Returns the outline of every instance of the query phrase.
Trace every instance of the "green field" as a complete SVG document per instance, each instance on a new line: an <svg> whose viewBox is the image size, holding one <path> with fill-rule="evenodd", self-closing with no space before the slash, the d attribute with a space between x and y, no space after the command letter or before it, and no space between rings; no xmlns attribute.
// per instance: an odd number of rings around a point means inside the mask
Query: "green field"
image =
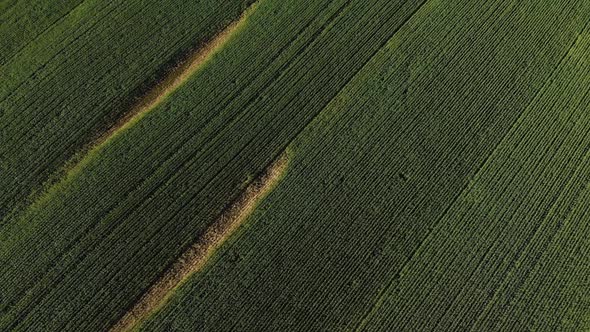
<svg viewBox="0 0 590 332"><path fill-rule="evenodd" d="M0 331L504 331L589 331L590 323L590 2L572 0L455 1L451 0L366 0L96 1L0 0L0 173ZM156 94L159 100L136 115L135 105ZM182 66L195 53L206 59L189 70ZM178 74L187 79L167 90L167 78Z"/></svg>

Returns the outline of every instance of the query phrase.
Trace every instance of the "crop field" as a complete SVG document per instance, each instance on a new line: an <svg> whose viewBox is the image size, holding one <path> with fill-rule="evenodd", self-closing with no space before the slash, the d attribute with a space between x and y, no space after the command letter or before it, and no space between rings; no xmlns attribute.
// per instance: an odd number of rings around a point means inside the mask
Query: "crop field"
<svg viewBox="0 0 590 332"><path fill-rule="evenodd" d="M575 0L321 0L299 1L257 0L128 0L0 0L0 259L0 331L590 331L590 2Z"/></svg>

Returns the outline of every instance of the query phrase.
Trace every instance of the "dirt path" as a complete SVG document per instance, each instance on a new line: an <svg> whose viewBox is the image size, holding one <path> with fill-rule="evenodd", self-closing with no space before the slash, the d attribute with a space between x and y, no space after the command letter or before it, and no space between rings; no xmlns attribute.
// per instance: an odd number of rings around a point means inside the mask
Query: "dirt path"
<svg viewBox="0 0 590 332"><path fill-rule="evenodd" d="M259 2L255 2L241 14L239 18L218 33L206 43L187 56L171 70L160 79L158 83L140 97L119 120L103 133L96 138L85 148L67 162L47 183L48 188L62 179L71 177L79 172L88 161L92 159L92 156L111 140L116 137L135 124L160 104L200 69L217 53L221 50L234 35L242 29Z"/></svg>
<svg viewBox="0 0 590 332"><path fill-rule="evenodd" d="M220 216L189 249L184 252L179 258L148 290L133 307L111 328L110 332L129 331L165 305L175 290L194 273L202 269L206 264L211 255L230 237L251 214L259 203L274 187L283 176L288 166L288 156L284 154L272 164L257 178L250 183L240 195Z"/></svg>
<svg viewBox="0 0 590 332"><path fill-rule="evenodd" d="M255 9L257 2L255 2L235 21L230 24L224 29L216 34L210 41L203 45L192 54L189 55L163 78L158 84L140 98L122 118L99 138L95 142L94 146L99 146L116 136L122 131L131 126L156 107L194 74L226 44L231 38L237 32L242 28L250 15Z"/></svg>

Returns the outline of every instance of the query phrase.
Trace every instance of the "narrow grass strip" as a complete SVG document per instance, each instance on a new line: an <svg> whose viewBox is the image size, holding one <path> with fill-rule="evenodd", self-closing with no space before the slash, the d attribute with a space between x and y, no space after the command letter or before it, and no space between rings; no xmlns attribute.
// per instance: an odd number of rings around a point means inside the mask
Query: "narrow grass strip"
<svg viewBox="0 0 590 332"><path fill-rule="evenodd" d="M129 111L112 126L66 162L63 167L52 175L38 195L34 193L30 198L33 207L47 199L66 182L74 178L107 143L138 122L159 105L196 73L217 53L224 47L233 36L241 30L258 5L258 0L248 7L239 18L231 23L224 29L217 33L210 41L190 52L156 84L146 92L130 107ZM0 225L17 217L20 210L16 208L0 221Z"/></svg>
<svg viewBox="0 0 590 332"><path fill-rule="evenodd" d="M99 136L84 150L89 152L76 158L72 161L67 163L66 170L67 174L74 173L84 165L88 159L110 141L135 124L151 111L159 105L196 73L217 53L227 44L230 39L244 27L246 22L257 6L258 2L255 2L249 6L239 18L231 23L224 29L217 33L210 41L199 47L191 52L173 68L156 84L138 99L126 114L107 130ZM74 160L79 159L78 163Z"/></svg>
<svg viewBox="0 0 590 332"><path fill-rule="evenodd" d="M214 253L243 223L251 214L259 203L275 186L284 175L288 165L288 154L283 154L245 188L243 192L233 201L212 225L208 227L195 243L191 245L167 271L156 281L130 310L111 328L110 332L128 331L138 327L140 323L164 306L177 288L185 282L189 277L203 268Z"/></svg>

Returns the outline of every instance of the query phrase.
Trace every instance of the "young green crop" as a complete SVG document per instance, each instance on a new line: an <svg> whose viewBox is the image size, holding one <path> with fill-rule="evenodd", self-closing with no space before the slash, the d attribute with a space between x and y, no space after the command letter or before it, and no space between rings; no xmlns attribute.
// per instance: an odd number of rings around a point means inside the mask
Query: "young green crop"
<svg viewBox="0 0 590 332"><path fill-rule="evenodd" d="M210 0L186 1L153 1L125 0L107 1L87 0L76 6L65 16L43 31L31 42L25 45L1 67L2 79L0 83L0 171L0 220L10 212L23 207L38 195L30 196L34 192L42 192L44 183L56 181L70 166L65 164L128 111L138 97L189 50L202 44L231 21L236 19L253 0L214 1ZM44 13L68 2L45 1L48 8L40 9ZM15 12L3 13L9 18L25 11L18 1ZM40 6L35 0L30 10ZM0 28L10 30L11 24Z"/></svg>
<svg viewBox="0 0 590 332"><path fill-rule="evenodd" d="M587 186L590 117L586 115L588 67L571 67L588 55L571 48L588 22L589 5L573 1L550 4L528 1L519 3L435 1L427 4L353 80L291 146L293 155L288 174L253 217L248 227L219 253L208 269L194 276L159 314L143 325L146 332L191 327L205 331L360 330L378 331L483 330L525 330L525 325L510 325L531 318L530 325L540 330L568 330L581 322L588 309L588 297L579 293L589 259L571 249L561 254L558 243L549 244L562 215L577 205L580 214L585 213L579 198ZM516 298L505 293L532 269L548 288L535 292L524 287ZM581 216L569 216L581 235L562 235L560 241L574 243L577 250L590 246ZM506 294L514 311L504 310L501 294ZM558 195L551 219L543 217ZM561 274L560 270L570 258L572 265ZM495 307L493 311L483 309L486 302ZM567 17L568 25L554 28ZM550 283L552 273L561 283ZM476 320L486 310L488 319Z"/></svg>
<svg viewBox="0 0 590 332"><path fill-rule="evenodd" d="M187 330L207 331L460 330L570 330L582 327L590 309L587 293L590 240L588 217L590 143L588 33L590 3L582 1L325 0L303 1L259 0L241 27L190 79L155 108L81 158L82 162L11 218L0 230L0 330L81 331L106 330L121 318L187 248L200 239L251 181L288 148L290 161L286 175L240 228L142 329L150 331ZM163 62L237 16L246 2L110 1L86 0L68 15L70 21L50 27L47 42L28 44L8 68L8 79L0 84L0 171L8 177L0 181L0 208L15 206L92 136L93 128L104 128L107 116L120 114L144 82L152 82Z"/></svg>
<svg viewBox="0 0 590 332"><path fill-rule="evenodd" d="M419 6L421 2L391 1L374 1L372 7L362 3L326 0L309 3L294 2L289 6L273 1L261 1L239 34L198 73L157 108L84 161L85 166L53 187L0 234L3 247L0 251L0 260L7 262L0 270L0 279L9 291L3 293L5 314L0 320L1 327L21 329L101 329L113 324L170 263L218 216L220 212L239 192L245 180L259 172L278 155L371 58ZM261 50L251 45L266 45Z"/></svg>
<svg viewBox="0 0 590 332"><path fill-rule="evenodd" d="M39 36L56 24L58 24L76 8L84 0L44 1L46 0L13 0L0 2L0 69L21 51L25 47L30 44L38 42Z"/></svg>

